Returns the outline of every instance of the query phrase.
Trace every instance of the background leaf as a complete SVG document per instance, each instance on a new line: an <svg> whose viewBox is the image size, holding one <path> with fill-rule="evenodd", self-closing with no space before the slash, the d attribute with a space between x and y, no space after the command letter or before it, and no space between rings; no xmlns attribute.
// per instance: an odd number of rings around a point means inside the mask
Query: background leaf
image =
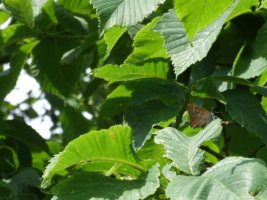
<svg viewBox="0 0 267 200"><path fill-rule="evenodd" d="M261 74L267 66L267 58L265 54L267 36L266 38L267 27L267 24L266 22L258 32L255 43L251 46L248 44L245 48L241 53L241 55L238 59L235 65L234 70L234 75L237 76L248 79L249 78L253 78Z"/></svg>
<svg viewBox="0 0 267 200"><path fill-rule="evenodd" d="M31 2L31 0L4 0L3 2L7 9L11 11L12 15L22 22L29 26L30 27L32 27L34 22L32 5Z"/></svg>
<svg viewBox="0 0 267 200"><path fill-rule="evenodd" d="M267 136L265 132L267 128L267 121L266 114L260 104L254 96L248 91L244 89L232 89L234 90L230 90L223 93L226 103L226 108L227 110L230 114L233 120L235 120L242 126L246 128L257 136L261 138L261 139L266 145L267 141Z"/></svg>

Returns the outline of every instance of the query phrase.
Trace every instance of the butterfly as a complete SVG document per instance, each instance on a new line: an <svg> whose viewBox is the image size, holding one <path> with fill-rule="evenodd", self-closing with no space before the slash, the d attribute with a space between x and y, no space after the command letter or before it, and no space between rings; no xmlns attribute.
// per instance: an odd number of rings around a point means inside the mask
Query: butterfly
<svg viewBox="0 0 267 200"><path fill-rule="evenodd" d="M210 112L207 110L194 104L189 104L188 103L187 108L189 114L190 120L190 126L193 128L201 127L205 126L211 122L212 120L216 119L216 115L215 117L214 113Z"/></svg>

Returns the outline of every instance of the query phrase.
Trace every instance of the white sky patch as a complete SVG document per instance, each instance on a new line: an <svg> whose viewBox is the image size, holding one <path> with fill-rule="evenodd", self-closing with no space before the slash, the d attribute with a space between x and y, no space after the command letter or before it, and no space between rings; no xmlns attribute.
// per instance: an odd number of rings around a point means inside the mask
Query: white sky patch
<svg viewBox="0 0 267 200"><path fill-rule="evenodd" d="M19 105L19 106L22 110L26 110L27 108L27 104L22 102L26 100L29 96L30 93L32 97L37 98L41 97L41 99L37 101L32 105L34 110L36 111L38 115L42 115L45 114L45 111L51 109L51 106L48 101L43 98L42 99L42 95L40 87L36 80L27 74L25 70L22 70L20 75L18 78L15 88L6 96L5 100L13 105ZM46 115L47 116L41 116L34 119L25 119L27 124L29 125L39 133L42 137L47 139L50 138L51 134L50 128L54 125L50 117ZM14 112L20 116L19 110L18 110ZM12 116L9 116L8 119L12 119Z"/></svg>
<svg viewBox="0 0 267 200"><path fill-rule="evenodd" d="M82 111L82 114L86 119L91 120L93 118L92 114L91 114L88 112L84 111L83 113Z"/></svg>
<svg viewBox="0 0 267 200"><path fill-rule="evenodd" d="M28 123L27 124L29 125L39 133L43 138L48 139L49 139L51 135L50 130L50 129L53 125L53 124L50 117L49 116L46 116L42 117L38 117L34 119L31 119L29 122L27 119Z"/></svg>

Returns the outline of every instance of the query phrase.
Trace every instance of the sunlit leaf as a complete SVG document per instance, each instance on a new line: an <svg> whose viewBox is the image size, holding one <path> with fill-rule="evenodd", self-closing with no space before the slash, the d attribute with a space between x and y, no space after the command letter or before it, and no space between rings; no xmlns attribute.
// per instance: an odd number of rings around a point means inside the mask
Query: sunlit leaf
<svg viewBox="0 0 267 200"><path fill-rule="evenodd" d="M184 0L175 0L175 11L179 18L182 22L186 30L188 37L190 41L193 41L195 34L213 22L228 8L229 8L233 1L232 0L228 0L220 1L216 3L212 0L201 1L197 0L190 0L192 1Z"/></svg>
<svg viewBox="0 0 267 200"><path fill-rule="evenodd" d="M174 70L177 77L179 75L183 72L191 65L202 59L206 56L217 36L220 32L226 18L233 9L235 4L228 9L214 22L204 29L203 29L196 34L194 39L191 43L188 38L184 27L182 23L178 18L173 10L171 10L167 13L162 16L161 21L152 29L155 31L160 33L164 38L165 40L165 46L171 59L174 66Z"/></svg>
<svg viewBox="0 0 267 200"><path fill-rule="evenodd" d="M170 183L168 184L166 193L168 197L172 200L212 199L221 200L232 199L239 200L243 200L264 199L267 197L266 192L267 174L267 169L265 163L260 160L251 158L234 157L230 157L221 161L209 169L203 174L200 176L187 176L179 175L172 179Z"/></svg>
<svg viewBox="0 0 267 200"><path fill-rule="evenodd" d="M119 126L114 126L109 129L105 129L98 131L92 131L88 133L83 135L69 143L64 150L64 151L52 158L43 175L42 187L46 187L50 185L52 177L56 174L70 166L77 165L88 162L97 162L101 161L110 162L114 164L116 163L129 166L141 171L147 171L141 164L137 162L136 158L131 146L131 141L132 137L130 128L125 126L121 126L117 125Z"/></svg>
<svg viewBox="0 0 267 200"><path fill-rule="evenodd" d="M159 144L163 144L166 151L166 157L172 160L179 169L184 172L188 174L197 175L200 173L203 168L203 163L205 158L204 156L204 152L199 148L202 143L215 138L222 132L222 127L220 123L222 121L218 119L213 121L195 136L191 137L186 136L185 134L173 128L166 128L161 130L157 132L157 136L155 138L155 142Z"/></svg>
<svg viewBox="0 0 267 200"><path fill-rule="evenodd" d="M160 4L164 2L166 0L91 0L91 2L99 15L100 27L100 29L102 33L104 32L108 29L115 25L127 26L134 25L141 21L155 10L159 5Z"/></svg>

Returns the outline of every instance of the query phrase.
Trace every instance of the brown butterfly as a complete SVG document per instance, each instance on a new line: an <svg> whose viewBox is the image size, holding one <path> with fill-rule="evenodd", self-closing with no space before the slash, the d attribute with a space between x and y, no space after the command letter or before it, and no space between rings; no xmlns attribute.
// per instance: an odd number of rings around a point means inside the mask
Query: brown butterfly
<svg viewBox="0 0 267 200"><path fill-rule="evenodd" d="M211 122L212 120L216 119L216 115L215 117L214 113L210 112L207 110L194 104L189 104L188 103L187 108L189 114L190 120L190 126L193 128L201 127L205 126Z"/></svg>

